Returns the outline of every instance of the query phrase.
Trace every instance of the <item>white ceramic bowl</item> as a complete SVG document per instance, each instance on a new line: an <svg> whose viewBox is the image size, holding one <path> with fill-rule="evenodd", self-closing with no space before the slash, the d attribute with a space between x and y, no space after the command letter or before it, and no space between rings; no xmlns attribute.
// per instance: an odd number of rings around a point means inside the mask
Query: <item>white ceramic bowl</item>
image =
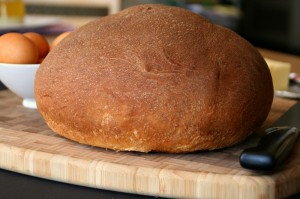
<svg viewBox="0 0 300 199"><path fill-rule="evenodd" d="M29 108L36 108L36 104L34 96L34 80L36 72L39 66L39 64L12 64L0 63L0 81L9 89L17 95L23 98L23 106Z"/></svg>

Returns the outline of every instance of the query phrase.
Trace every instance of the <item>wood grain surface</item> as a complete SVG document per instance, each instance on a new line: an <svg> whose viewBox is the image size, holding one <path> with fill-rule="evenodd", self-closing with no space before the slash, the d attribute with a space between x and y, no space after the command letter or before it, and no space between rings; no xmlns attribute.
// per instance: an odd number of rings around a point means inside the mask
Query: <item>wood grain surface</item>
<svg viewBox="0 0 300 199"><path fill-rule="evenodd" d="M205 151L187 154L142 153L132 152L118 152L79 144L61 137L50 130L40 116L37 110L27 109L21 105L21 99L8 91L0 91L0 167L8 170L52 180L96 188L157 196L183 198L222 198L226 199L279 198L287 197L300 192L300 139L283 166L274 172L269 174L252 172L244 169L239 165L239 154L244 148L256 144L257 133L250 137L243 143L234 147L213 151ZM262 128L267 127L293 105L296 101L274 98L273 106L268 118Z"/></svg>

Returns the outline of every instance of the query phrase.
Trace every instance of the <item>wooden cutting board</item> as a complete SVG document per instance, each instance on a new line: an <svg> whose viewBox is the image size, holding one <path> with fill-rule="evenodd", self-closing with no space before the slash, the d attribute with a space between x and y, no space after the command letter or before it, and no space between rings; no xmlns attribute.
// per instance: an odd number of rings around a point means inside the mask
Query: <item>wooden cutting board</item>
<svg viewBox="0 0 300 199"><path fill-rule="evenodd" d="M255 144L250 137L246 142L240 145L221 150L207 152L199 152L188 154L139 153L135 152L118 152L84 145L73 142L57 135L49 129L36 110L27 109L21 106L21 99L8 91L0 91L0 168L39 177L79 185L103 189L157 196L183 198L222 198L226 199L275 198L283 198L300 192L300 139L296 144L295 148L282 167L272 174L255 173L241 168L239 164L239 153L247 146ZM294 101L275 98L271 112L264 126L265 127L275 120L296 102Z"/></svg>

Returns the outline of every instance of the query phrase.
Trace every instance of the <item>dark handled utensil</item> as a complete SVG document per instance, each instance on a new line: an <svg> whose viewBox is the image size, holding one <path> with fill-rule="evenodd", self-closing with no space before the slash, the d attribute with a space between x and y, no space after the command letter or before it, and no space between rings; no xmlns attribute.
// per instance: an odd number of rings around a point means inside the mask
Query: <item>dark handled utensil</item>
<svg viewBox="0 0 300 199"><path fill-rule="evenodd" d="M262 171L270 171L274 170L277 166L281 164L285 158L289 153L293 147L297 139L299 132L297 128L293 127L272 127L266 130L266 134L260 140L257 146L250 148L246 149L241 153L240 158L240 162L241 166L247 169Z"/></svg>
<svg viewBox="0 0 300 199"><path fill-rule="evenodd" d="M258 171L262 171L267 172L272 171L282 164L289 153L292 149L297 139L299 134L300 124L300 102L295 105L277 121L271 126L274 126L265 130L265 136L261 137L257 145L253 147L245 149L240 156L240 162L241 166L247 169Z"/></svg>

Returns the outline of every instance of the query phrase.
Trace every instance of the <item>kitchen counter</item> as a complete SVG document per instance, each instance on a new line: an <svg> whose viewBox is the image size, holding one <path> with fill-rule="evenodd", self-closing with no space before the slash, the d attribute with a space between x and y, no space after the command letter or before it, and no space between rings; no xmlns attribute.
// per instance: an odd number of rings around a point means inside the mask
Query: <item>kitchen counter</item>
<svg viewBox="0 0 300 199"><path fill-rule="evenodd" d="M293 163L289 162L287 168L271 175L265 175L252 173L240 167L237 158L243 145L213 152L195 153L183 155L146 154L125 152L125 153L93 148L72 142L57 135L50 131L35 110L24 109L21 104L21 99L9 91L0 91L0 189L0 194L6 198L23 198L27 199L42 198L127 198L151 198L153 197L131 194L122 192L127 191L131 193L142 193L138 190L147 190L155 196L160 193L164 195L164 189L158 188L156 193L156 178L159 178L159 186L172 186L166 189L170 191L178 184L170 185L173 181L180 180L173 172L184 178L190 179L190 188L194 187L193 180L202 178L216 184L221 191L222 181L229 183L247 181L252 179L262 185L269 186L266 193L271 193L273 179L279 186L285 186L285 182L291 187L295 185L294 181L299 172L296 163L300 147L295 150ZM266 128L298 101L275 97L270 114L262 128ZM138 183L144 182L140 177L145 177L154 184L147 183L140 187ZM107 191L102 188L96 187L101 183L110 190L115 190L119 188L119 191ZM247 190L248 184L241 183L241 188ZM96 180L91 181L86 177L93 175ZM217 181L213 181L213 175L219 176ZM89 175L85 174L87 167ZM289 177L295 178L289 182ZM250 186L257 186L256 182ZM211 186L203 184L203 186Z"/></svg>
<svg viewBox="0 0 300 199"><path fill-rule="evenodd" d="M287 62L291 64L291 71L293 72L300 73L300 56L294 55L289 54L275 51L268 49L258 48L259 52L261 53L263 57L273 59L278 61Z"/></svg>

